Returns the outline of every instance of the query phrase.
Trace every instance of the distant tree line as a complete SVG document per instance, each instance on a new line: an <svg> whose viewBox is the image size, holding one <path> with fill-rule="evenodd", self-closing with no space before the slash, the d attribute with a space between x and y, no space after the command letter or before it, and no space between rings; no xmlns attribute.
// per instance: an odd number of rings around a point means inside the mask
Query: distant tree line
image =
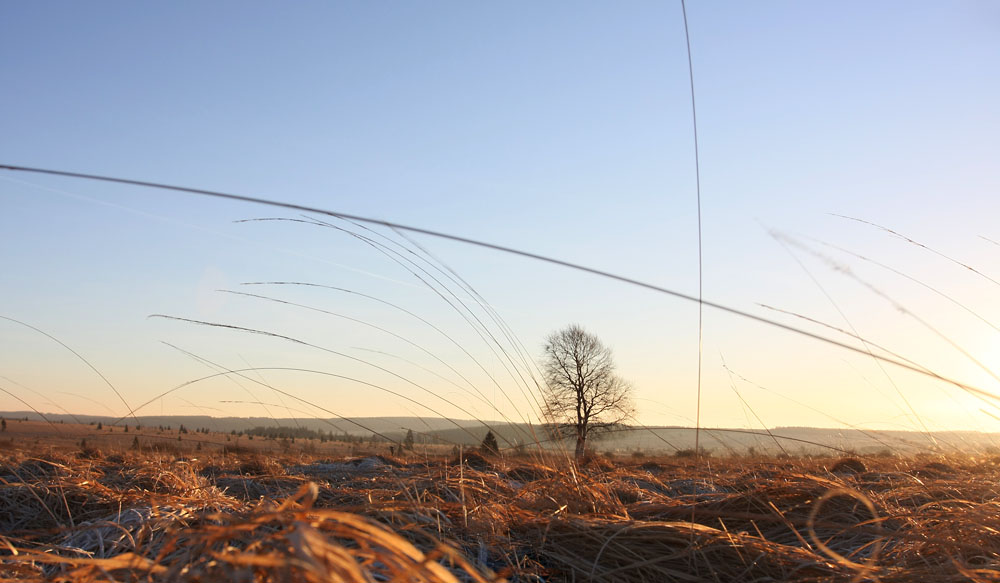
<svg viewBox="0 0 1000 583"><path fill-rule="evenodd" d="M335 434L331 431L315 430L302 427L267 427L259 426L245 431L245 433L251 436L256 436L268 439L315 439L322 442L331 441L337 441L349 443L363 443L366 439L362 436L352 435L346 432Z"/></svg>

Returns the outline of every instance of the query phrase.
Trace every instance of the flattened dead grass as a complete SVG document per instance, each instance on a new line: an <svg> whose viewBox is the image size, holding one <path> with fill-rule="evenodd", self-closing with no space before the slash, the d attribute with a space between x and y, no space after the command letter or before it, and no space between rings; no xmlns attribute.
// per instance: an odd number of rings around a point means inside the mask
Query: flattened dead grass
<svg viewBox="0 0 1000 583"><path fill-rule="evenodd" d="M758 461L714 460L710 466L692 461L661 460L640 466L604 461L579 467L557 458L443 460L263 458L212 456L197 459L146 453L112 457L41 456L15 452L0 462L0 566L6 581L415 581L419 582L568 581L995 581L1000 578L1000 467L989 459L863 459L845 469L837 460Z"/></svg>

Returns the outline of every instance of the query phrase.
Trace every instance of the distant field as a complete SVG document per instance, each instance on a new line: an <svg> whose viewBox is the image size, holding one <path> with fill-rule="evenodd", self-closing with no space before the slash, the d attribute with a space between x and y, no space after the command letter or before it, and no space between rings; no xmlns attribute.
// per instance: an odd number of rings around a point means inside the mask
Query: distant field
<svg viewBox="0 0 1000 583"><path fill-rule="evenodd" d="M977 455L777 459L772 457L690 458L592 458L578 465L550 452L488 458L464 450L461 458L442 448L391 456L340 443L311 444L241 439L239 449L221 433L167 436L147 427L138 432L79 425L10 420L0 439L0 568L6 581L472 581L912 581L1000 580L1000 514L997 510L1000 457ZM136 437L169 447L130 447Z"/></svg>
<svg viewBox="0 0 1000 583"><path fill-rule="evenodd" d="M187 450L201 442L204 447L244 447L251 450L321 452L338 455L372 453L389 453L390 439L398 443L403 440L408 429L414 431L416 445L431 452L450 451L453 446L472 447L479 445L488 428L480 421L461 419L430 419L414 417L377 417L352 419L353 423L341 419L293 418L254 418L187 416L137 417L143 430L135 432L136 420L51 414L45 416L55 424L47 425L35 412L0 412L9 421L12 434L38 435L66 447L85 437L93 447L131 448L137 435L141 446ZM971 431L943 431L933 432L869 430L846 428L781 427L769 429L702 428L701 441L703 451L717 457L754 455L759 454L792 457L807 455L893 455L987 453L1000 453L1000 434ZM606 456L667 455L693 450L695 443L694 428L627 426L606 434L596 433L590 447ZM489 428L498 436L501 448L511 450L540 446L555 450L563 448L539 427L491 421ZM297 439L294 444L235 435L256 428L270 429L281 427L333 434L332 441L322 442L317 439ZM182 435L181 444L175 444L181 424L189 429L208 428L210 433ZM104 424L104 432L94 431L98 421ZM122 435L126 423L131 432ZM383 436L372 439L373 431Z"/></svg>
<svg viewBox="0 0 1000 583"><path fill-rule="evenodd" d="M0 433L0 448L71 453L89 450L109 454L156 452L177 454L203 452L207 454L224 452L253 454L288 453L302 453L332 456L390 454L390 447L398 447L394 444L384 443L373 444L365 442L351 443L335 440L325 442L318 439L270 439L220 432L199 432L197 427L185 427L187 433L180 433L180 425L171 425L169 429L145 425L138 429L134 425L103 426L98 430L97 424L57 423L7 418L7 430ZM438 445L417 444L414 451L438 454L451 449Z"/></svg>

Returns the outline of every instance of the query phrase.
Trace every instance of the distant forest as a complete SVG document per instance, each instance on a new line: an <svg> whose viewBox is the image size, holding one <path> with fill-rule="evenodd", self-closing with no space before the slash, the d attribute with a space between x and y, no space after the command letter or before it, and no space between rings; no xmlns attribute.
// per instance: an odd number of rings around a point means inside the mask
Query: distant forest
<svg viewBox="0 0 1000 583"><path fill-rule="evenodd" d="M346 432L336 434L332 431L316 430L303 427L272 426L268 427L258 426L242 432L246 434L269 439L316 439L322 442L331 441L337 441L351 443L362 443L367 440L362 435L353 435ZM384 441L373 434L367 441L371 442Z"/></svg>

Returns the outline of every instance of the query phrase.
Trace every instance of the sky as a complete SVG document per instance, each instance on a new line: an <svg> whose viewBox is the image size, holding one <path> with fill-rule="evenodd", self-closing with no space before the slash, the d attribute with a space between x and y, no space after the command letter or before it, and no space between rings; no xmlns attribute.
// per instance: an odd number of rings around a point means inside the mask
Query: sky
<svg viewBox="0 0 1000 583"><path fill-rule="evenodd" d="M123 415L127 413L301 416L413 416L537 420L536 367L547 334L580 323L614 350L619 374L633 384L638 423L759 428L798 425L924 430L999 429L997 401L877 360L865 351L889 355L991 393L1000 393L1000 227L1000 9L994 2L689 2L688 9L697 112L701 197L701 279L704 299L855 346L856 352L709 307L703 312L699 395L699 308L694 302L557 266L446 240L321 217L325 225L290 210L135 187L0 170L0 409ZM242 194L379 219L507 246L622 275L691 296L699 293L699 219L689 69L680 2L343 3L177 2L167 4L36 2L0 6L0 164L83 172ZM253 282L299 282L313 285L242 285Z"/></svg>

